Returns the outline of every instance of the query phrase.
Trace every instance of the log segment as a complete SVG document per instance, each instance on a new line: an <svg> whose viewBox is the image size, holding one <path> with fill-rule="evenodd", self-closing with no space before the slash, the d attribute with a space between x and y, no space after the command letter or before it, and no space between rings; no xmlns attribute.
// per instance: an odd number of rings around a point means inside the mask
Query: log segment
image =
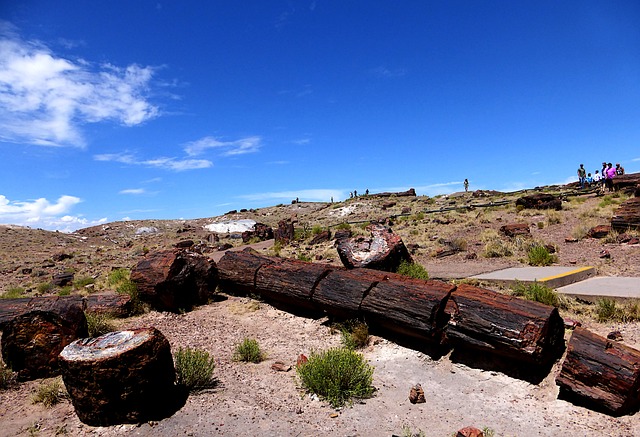
<svg viewBox="0 0 640 437"><path fill-rule="evenodd" d="M77 414L82 422L92 426L108 426L125 423L138 423L150 420L158 420L170 414L176 397L175 380L175 370L168 340L156 328L143 328L127 331L112 332L98 338L77 340L64 348L60 354L60 364L63 380Z"/></svg>
<svg viewBox="0 0 640 437"><path fill-rule="evenodd" d="M629 229L640 229L640 197L635 197L628 199L617 208L611 220L611 227L620 232L625 232Z"/></svg>
<svg viewBox="0 0 640 437"><path fill-rule="evenodd" d="M547 193L537 193L528 196L524 196L516 200L516 206L521 206L528 209L553 209L558 210L562 209L562 202L560 198L551 194Z"/></svg>
<svg viewBox="0 0 640 437"><path fill-rule="evenodd" d="M455 347L469 349L477 349L503 357L533 364L547 365L559 357L564 349L564 323L558 312L557 308L539 303L497 293L489 290L462 284L451 295L446 310L450 317L446 332L446 341Z"/></svg>
<svg viewBox="0 0 640 437"><path fill-rule="evenodd" d="M361 236L353 238L341 239L337 240L337 250L340 258L344 266L349 269L356 268L366 268L391 272L395 272L402 261L412 262L412 258L402 240L400 236L394 233L389 229L382 225L378 224L370 224L366 229L371 233L371 237L367 238Z"/></svg>
<svg viewBox="0 0 640 437"><path fill-rule="evenodd" d="M178 312L184 310L190 310L193 306L206 304L215 291L217 280L215 263L201 254L177 249L152 252L138 263L131 273L131 280L136 284L140 299L150 304L152 308L162 311Z"/></svg>
<svg viewBox="0 0 640 437"><path fill-rule="evenodd" d="M263 265L274 262L274 258L266 257L258 255L254 250L248 248L242 251L227 251L217 264L219 282L222 289L230 294L241 293L256 293L255 287L256 275L258 271Z"/></svg>
<svg viewBox="0 0 640 437"><path fill-rule="evenodd" d="M596 410L618 415L636 412L640 406L640 351L592 333L585 329L578 327L573 333L568 345L568 352L561 371L556 380L560 388L560 397Z"/></svg>
<svg viewBox="0 0 640 437"><path fill-rule="evenodd" d="M632 194L638 185L640 185L640 173L629 173L631 174L617 175L613 180L614 191L619 191L621 190Z"/></svg>
<svg viewBox="0 0 640 437"><path fill-rule="evenodd" d="M28 380L54 376L59 374L58 355L63 348L75 340L87 336L87 322L81 305L71 303L63 308L57 307L56 312L35 310L16 316L5 324L1 341L2 359L12 370L17 372L19 380Z"/></svg>

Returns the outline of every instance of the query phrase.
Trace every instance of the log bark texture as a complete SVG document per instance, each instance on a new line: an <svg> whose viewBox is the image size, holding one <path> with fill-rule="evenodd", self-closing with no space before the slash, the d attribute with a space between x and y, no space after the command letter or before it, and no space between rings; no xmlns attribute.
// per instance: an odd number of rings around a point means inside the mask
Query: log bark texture
<svg viewBox="0 0 640 437"><path fill-rule="evenodd" d="M488 290L462 284L451 294L446 310L450 317L446 332L446 340L455 347L477 349L508 358L530 363L546 365L558 358L564 349L564 323L558 312L557 308L539 303L501 294Z"/></svg>
<svg viewBox="0 0 640 437"><path fill-rule="evenodd" d="M573 333L568 345L568 352L561 371L556 380L560 388L560 397L588 407L615 415L619 415L636 412L640 406L640 351L597 335L579 326Z"/></svg>
<svg viewBox="0 0 640 437"><path fill-rule="evenodd" d="M175 396L175 370L168 340L156 328L143 328L127 331L112 332L100 337L75 341L62 350L60 354L60 364L64 383L76 412L82 422L92 426L109 426L126 423L138 423L153 419L165 418L172 405L171 398Z"/></svg>
<svg viewBox="0 0 640 437"><path fill-rule="evenodd" d="M140 299L148 303L156 310L163 311L178 312L182 310L190 310L193 306L206 304L215 290L217 282L217 274L214 262L203 255L192 252L174 249L155 252L150 254L137 264L131 273L131 280L136 284Z"/></svg>
<svg viewBox="0 0 640 437"><path fill-rule="evenodd" d="M630 229L640 229L640 197L634 197L629 199L628 199L617 208L611 220L611 224L612 228L620 232L624 232Z"/></svg>
<svg viewBox="0 0 640 437"><path fill-rule="evenodd" d="M19 380L28 380L54 376L59 374L58 355L63 348L75 340L87 336L87 322L81 306L76 304L70 304L64 310L58 307L55 312L35 310L20 315L7 322L4 328L1 343L3 361L9 365L13 371L17 371Z"/></svg>
<svg viewBox="0 0 640 437"><path fill-rule="evenodd" d="M366 268L391 272L396 271L402 261L412 262L412 258L399 235L395 234L389 229L382 225L377 224L367 225L367 230L371 233L371 237L367 238L363 237L359 237L347 239L340 239L337 243L337 250L340 258L344 266L349 269L356 268Z"/></svg>
<svg viewBox="0 0 640 437"><path fill-rule="evenodd" d="M634 190L640 183L640 173L631 173L628 174L616 176L613 180L614 189L617 191L621 190L626 192L627 191L631 194L633 194Z"/></svg>
<svg viewBox="0 0 640 437"><path fill-rule="evenodd" d="M256 293L255 287L256 275L258 271L263 265L274 262L274 258L261 256L251 249L246 249L242 251L227 251L217 264L219 282L222 289L230 294L241 293Z"/></svg>

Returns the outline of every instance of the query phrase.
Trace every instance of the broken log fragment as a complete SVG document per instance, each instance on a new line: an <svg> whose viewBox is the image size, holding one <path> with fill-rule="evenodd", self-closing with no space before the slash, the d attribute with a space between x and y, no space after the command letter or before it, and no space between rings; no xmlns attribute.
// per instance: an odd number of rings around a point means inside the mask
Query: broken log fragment
<svg viewBox="0 0 640 437"><path fill-rule="evenodd" d="M97 293L88 295L84 299L86 312L101 314L105 314L114 317L123 318L132 315L133 311L133 305L130 295L122 293L112 293Z"/></svg>
<svg viewBox="0 0 640 437"><path fill-rule="evenodd" d="M395 272L402 261L412 262L412 258L402 240L400 236L394 233L389 229L382 225L378 224L372 224L365 227L371 234L370 238L359 237L337 240L337 250L340 258L344 266L349 269L356 268L366 268L391 272Z"/></svg>
<svg viewBox="0 0 640 437"><path fill-rule="evenodd" d="M478 349L494 355L527 363L544 366L549 365L560 356L564 348L564 323L558 312L557 308L536 302L505 295L489 290L462 284L451 295L446 310L450 317L446 331L446 340L455 347L466 349Z"/></svg>
<svg viewBox="0 0 640 437"><path fill-rule="evenodd" d="M177 312L184 310L190 310L193 306L206 304L215 291L217 280L215 263L201 254L182 250L173 249L151 253L138 263L131 273L131 279L136 285L141 300L148 302L155 310Z"/></svg>
<svg viewBox="0 0 640 437"><path fill-rule="evenodd" d="M63 314L68 311L71 306L79 306L84 309L83 296L66 296L62 297L56 296L48 296L46 297L23 298L9 299L0 299L0 329L4 329L4 325L17 316L36 310L52 312L56 314Z"/></svg>
<svg viewBox="0 0 640 437"><path fill-rule="evenodd" d="M87 336L87 322L81 306L76 304L66 306L64 310L57 308L57 312L36 310L25 313L13 318L5 324L1 341L2 359L12 370L18 373L18 380L28 380L55 376L59 374L58 355L63 348L75 340Z"/></svg>
<svg viewBox="0 0 640 437"><path fill-rule="evenodd" d="M549 209L562 210L562 202L560 198L554 195L547 193L536 193L528 196L524 196L516 200L516 206L521 206L527 209Z"/></svg>
<svg viewBox="0 0 640 437"><path fill-rule="evenodd" d="M623 202L616 210L611 220L611 227L619 232L625 232L631 229L640 229L640 197L633 197Z"/></svg>
<svg viewBox="0 0 640 437"><path fill-rule="evenodd" d="M175 386L175 370L168 340L156 328L143 328L133 330L112 332L97 338L77 340L64 348L60 354L60 364L63 380L79 419L84 423L93 426L109 426L126 423L139 423L150 420L157 420L167 417L175 411L176 402L178 398Z"/></svg>
<svg viewBox="0 0 640 437"><path fill-rule="evenodd" d="M573 333L568 345L568 352L560 373L556 379L560 389L559 397L580 405L599 411L618 416L624 414L637 412L640 406L640 351L597 335L581 327L577 327Z"/></svg>
<svg viewBox="0 0 640 437"><path fill-rule="evenodd" d="M396 274L389 273L387 280L378 282L365 297L361 305L361 311L366 322L373 328L379 327L397 334L404 335L422 340L428 340L440 344L441 329L446 326L446 316L444 312L444 308L450 295L456 287L444 282L419 280Z"/></svg>

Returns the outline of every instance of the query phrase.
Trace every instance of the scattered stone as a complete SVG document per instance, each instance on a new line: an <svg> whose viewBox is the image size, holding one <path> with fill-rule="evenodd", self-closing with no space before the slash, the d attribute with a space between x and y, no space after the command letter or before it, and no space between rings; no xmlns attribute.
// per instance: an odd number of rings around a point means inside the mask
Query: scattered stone
<svg viewBox="0 0 640 437"><path fill-rule="evenodd" d="M599 258L604 259L610 259L611 257L611 255L609 251L605 249L602 249L599 254Z"/></svg>
<svg viewBox="0 0 640 437"><path fill-rule="evenodd" d="M410 244L406 244L406 246L408 250L412 255L416 253L420 247L420 245L416 243L408 243Z"/></svg>
<svg viewBox="0 0 640 437"><path fill-rule="evenodd" d="M433 221L435 223L443 225L448 225L452 223L451 219L447 218L434 218Z"/></svg>
<svg viewBox="0 0 640 437"><path fill-rule="evenodd" d="M580 240L578 238L570 237L566 237L565 240L566 243L576 243Z"/></svg>
<svg viewBox="0 0 640 437"><path fill-rule="evenodd" d="M562 210L562 202L560 198L551 194L545 193L536 193L536 194L525 196L516 200L516 206L521 206L527 209L547 209Z"/></svg>
<svg viewBox="0 0 640 437"><path fill-rule="evenodd" d="M417 384L411 388L410 391L409 395L409 399L412 404L423 403L427 402L426 401L423 388L422 389L421 384Z"/></svg>
<svg viewBox="0 0 640 437"><path fill-rule="evenodd" d="M627 243L627 244L632 245L639 244L640 242L640 238L636 237L632 237Z"/></svg>
<svg viewBox="0 0 640 437"><path fill-rule="evenodd" d="M193 240L184 240L177 242L174 246L177 248L182 248L187 249L193 246L194 244Z"/></svg>
<svg viewBox="0 0 640 437"><path fill-rule="evenodd" d="M53 261L59 262L68 259L72 259L73 257L73 255L62 252L61 253L57 253L52 256Z"/></svg>
<svg viewBox="0 0 640 437"><path fill-rule="evenodd" d="M325 230L314 236L310 242L311 245L316 245L318 244L327 242L331 240L331 234L330 230Z"/></svg>
<svg viewBox="0 0 640 437"><path fill-rule="evenodd" d="M72 273L63 273L59 274L53 275L52 280L52 284L56 286L63 287L72 283L74 279L74 274Z"/></svg>
<svg viewBox="0 0 640 437"><path fill-rule="evenodd" d="M229 243L226 243L216 246L216 250L219 251L225 251L229 249L233 248L233 245Z"/></svg>
<svg viewBox="0 0 640 437"><path fill-rule="evenodd" d="M271 365L271 369L275 371L282 372L287 372L291 370L291 366L284 363L280 361L276 361Z"/></svg>
<svg viewBox="0 0 640 437"><path fill-rule="evenodd" d="M255 223L252 230L247 230L242 233L242 239L244 243L248 243L251 239L256 238L261 241L265 241L274 238L274 232L272 228L264 224L260 223Z"/></svg>
<svg viewBox="0 0 640 437"><path fill-rule="evenodd" d="M352 237L352 233L351 230L340 229L342 230L337 230L334 234L334 238L338 241L343 239L347 239Z"/></svg>
<svg viewBox="0 0 640 437"><path fill-rule="evenodd" d="M599 225L594 227L589 230L587 235L591 238L601 239L606 237L611 231L611 226L607 225Z"/></svg>
<svg viewBox="0 0 640 437"><path fill-rule="evenodd" d="M390 208L391 208L396 205L396 202L390 201L392 202L385 202L383 203L381 208L382 210L386 210Z"/></svg>
<svg viewBox="0 0 640 437"><path fill-rule="evenodd" d="M474 260L478 257L476 253L472 252L465 255L465 259L470 260Z"/></svg>
<svg viewBox="0 0 640 437"><path fill-rule="evenodd" d="M296 367L300 367L300 366L305 364L308 362L308 358L303 354L300 354L297 359L296 363Z"/></svg>
<svg viewBox="0 0 640 437"><path fill-rule="evenodd" d="M407 214L411 213L411 208L409 207L403 207L401 211L402 214Z"/></svg>
<svg viewBox="0 0 640 437"><path fill-rule="evenodd" d="M530 235L530 229L529 224L525 223L513 223L504 225L500 228L500 232L509 237L514 237L520 235Z"/></svg>
<svg viewBox="0 0 640 437"><path fill-rule="evenodd" d="M620 331L618 330L614 330L616 331L612 331L607 335L607 339L617 341L623 341L623 337Z"/></svg>
<svg viewBox="0 0 640 437"><path fill-rule="evenodd" d="M456 436L457 437L485 437L483 431L477 428L473 427L466 427L462 429L457 431Z"/></svg>
<svg viewBox="0 0 640 437"><path fill-rule="evenodd" d="M572 319L566 318L564 320L564 324L566 329L574 330L575 328L580 327L582 326L581 322Z"/></svg>

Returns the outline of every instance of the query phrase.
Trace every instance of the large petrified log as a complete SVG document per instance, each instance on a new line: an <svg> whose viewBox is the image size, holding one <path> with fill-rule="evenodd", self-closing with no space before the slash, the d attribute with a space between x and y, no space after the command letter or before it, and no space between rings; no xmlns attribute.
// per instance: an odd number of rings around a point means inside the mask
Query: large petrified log
<svg viewBox="0 0 640 437"><path fill-rule="evenodd" d="M19 315L6 323L3 332L1 343L3 361L8 364L12 370L18 372L18 379L25 380L54 376L59 373L58 360L58 355L63 348L75 340L87 336L87 322L81 306L76 304L71 304L64 308L56 307L57 312L36 310Z"/></svg>
<svg viewBox="0 0 640 437"><path fill-rule="evenodd" d="M217 264L219 282L222 289L230 294L241 293L256 293L255 287L256 275L259 269L265 264L274 262L274 258L261 256L257 254L254 250L248 248L242 251L227 251Z"/></svg>
<svg viewBox="0 0 640 437"><path fill-rule="evenodd" d="M614 189L617 191L621 190L632 194L637 186L640 184L640 173L632 173L628 174L616 176L613 180Z"/></svg>
<svg viewBox="0 0 640 437"><path fill-rule="evenodd" d="M414 188L410 188L409 190L402 192L386 192L369 194L368 196L373 197L381 198L388 197L416 197L416 193Z"/></svg>
<svg viewBox="0 0 640 437"><path fill-rule="evenodd" d="M349 269L354 268L365 268L392 272L396 271L402 261L412 262L412 258L402 240L400 236L394 233L389 229L382 225L378 224L371 224L366 228L371 234L371 238L360 237L337 240L337 250L340 258L344 266Z"/></svg>
<svg viewBox="0 0 640 437"><path fill-rule="evenodd" d="M640 406L640 351L610 340L590 332L583 328L577 327L573 333L568 345L568 352L561 371L556 380L560 388L560 397L590 408L616 415L620 415L637 411Z"/></svg>
<svg viewBox="0 0 640 437"><path fill-rule="evenodd" d="M528 209L553 209L558 210L562 209L562 203L560 198L551 194L547 193L537 193L528 196L524 196L516 200L516 206L521 206Z"/></svg>
<svg viewBox="0 0 640 437"><path fill-rule="evenodd" d="M169 343L162 333L154 328L140 328L140 329L112 332L97 338L77 340L64 348L60 354L60 364L63 380L77 414L81 421L92 426L108 426L125 423L136 423L164 418L173 412L177 395L175 384L175 371Z"/></svg>
<svg viewBox="0 0 640 437"><path fill-rule="evenodd" d="M278 228L274 231L274 235L275 241L286 245L293 241L295 236L294 221L293 219L284 219L278 222Z"/></svg>
<svg viewBox="0 0 640 437"><path fill-rule="evenodd" d="M532 301L525 300L469 285L461 284L451 295L446 310L450 317L446 333L446 340L456 348L477 349L499 356L524 362L546 366L559 357L564 349L564 323L558 312L557 308Z"/></svg>
<svg viewBox="0 0 640 437"><path fill-rule="evenodd" d="M439 281L427 281L405 277L397 274L389 273L387 280L379 282L372 288L362 301L361 308L364 318L370 326L383 328L394 333L421 339L430 340L440 344L441 329L445 327L447 318L444 311L449 296L456 287L450 284Z"/></svg>
<svg viewBox="0 0 640 437"><path fill-rule="evenodd" d="M619 206L615 212L611 220L611 224L612 228L620 232L624 232L631 228L634 229L640 229L640 197L634 197L629 199L628 199Z"/></svg>
<svg viewBox="0 0 640 437"><path fill-rule="evenodd" d="M217 273L214 262L201 254L175 249L150 253L143 260L138 263L131 273L131 280L136 284L140 299L148 303L156 310L176 312L183 310L188 310L197 305L206 304L215 290L217 282Z"/></svg>
<svg viewBox="0 0 640 437"><path fill-rule="evenodd" d="M130 296L126 294L119 294L112 292L91 294L85 297L79 296L48 296L28 298L4 299L0 299L0 331L12 319L18 316L34 310L47 311L58 314L65 311L70 305L78 305L85 311L108 314L117 317L126 317L131 315L132 308Z"/></svg>
<svg viewBox="0 0 640 437"><path fill-rule="evenodd" d="M256 238L261 241L265 241L274 238L274 233L272 228L264 224L260 223L255 223L253 226L253 230L244 231L242 234L242 239L244 243L248 243L252 238Z"/></svg>

